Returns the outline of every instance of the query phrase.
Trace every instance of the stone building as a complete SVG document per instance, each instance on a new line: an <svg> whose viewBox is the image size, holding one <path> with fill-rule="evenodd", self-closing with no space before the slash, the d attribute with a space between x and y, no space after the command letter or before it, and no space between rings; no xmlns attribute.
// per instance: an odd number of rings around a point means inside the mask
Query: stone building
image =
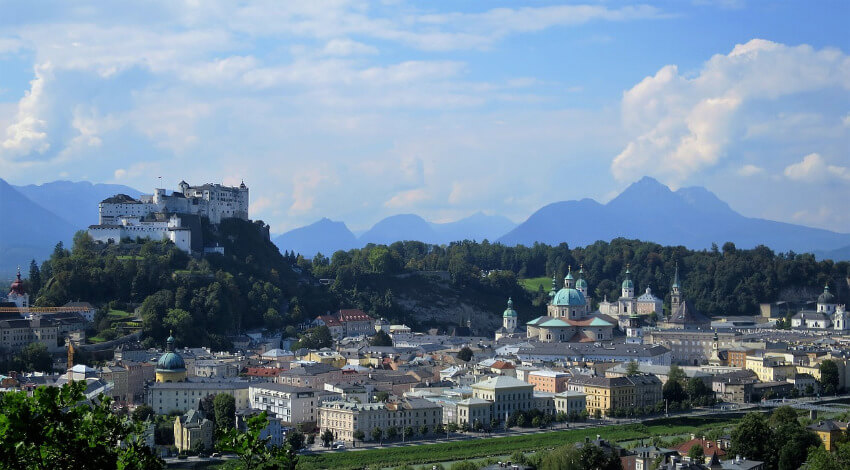
<svg viewBox="0 0 850 470"><path fill-rule="evenodd" d="M318 425L320 433L329 430L334 434L335 440L341 440L350 442L355 441L355 432L362 432L366 441L373 441L372 430L378 428L384 431L390 427L395 427L400 435L404 428L410 426L418 433L421 426L427 426L431 433L442 421L442 408L437 404L421 398L405 398L398 402L378 403L361 403L346 401L329 401L322 404L318 410L319 421Z"/></svg>
<svg viewBox="0 0 850 470"><path fill-rule="evenodd" d="M174 444L180 452L202 449L213 449L213 438L214 426L213 422L206 418L201 411L192 409L183 415L175 417L173 428L174 434Z"/></svg>

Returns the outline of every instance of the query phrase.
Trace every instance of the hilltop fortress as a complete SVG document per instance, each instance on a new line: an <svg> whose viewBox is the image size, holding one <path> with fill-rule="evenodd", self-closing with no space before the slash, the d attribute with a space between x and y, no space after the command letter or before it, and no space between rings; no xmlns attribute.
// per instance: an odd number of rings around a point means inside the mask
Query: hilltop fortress
<svg viewBox="0 0 850 470"><path fill-rule="evenodd" d="M147 238L154 240L170 240L179 248L188 252L205 250L200 234L200 218L207 218L211 224L219 224L223 219L234 218L248 220L249 190L243 181L237 188L210 183L199 186L192 186L182 180L179 184L179 191L175 191L168 195L165 189L156 188L153 193L136 199L124 194L119 194L103 200L99 205L99 224L89 226L88 232L94 240L106 243L120 243L122 239L137 240Z"/></svg>

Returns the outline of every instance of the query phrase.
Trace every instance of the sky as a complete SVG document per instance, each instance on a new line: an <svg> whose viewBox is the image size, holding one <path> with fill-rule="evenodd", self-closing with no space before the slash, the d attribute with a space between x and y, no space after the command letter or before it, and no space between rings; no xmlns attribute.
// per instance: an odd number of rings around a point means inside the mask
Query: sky
<svg viewBox="0 0 850 470"><path fill-rule="evenodd" d="M605 202L645 174L673 187L705 186L744 215L850 232L850 8L847 1L669 1L638 3L614 1L557 2L553 1L268 1L24 2L0 0L0 176L13 184L35 184L61 179L125 184L149 193L159 182L174 189L179 181L237 184L243 179L251 191L251 218L266 220L277 234L328 217L361 231L390 214L415 213L435 222L451 221L479 212L504 215L519 223L548 202L590 197Z"/></svg>

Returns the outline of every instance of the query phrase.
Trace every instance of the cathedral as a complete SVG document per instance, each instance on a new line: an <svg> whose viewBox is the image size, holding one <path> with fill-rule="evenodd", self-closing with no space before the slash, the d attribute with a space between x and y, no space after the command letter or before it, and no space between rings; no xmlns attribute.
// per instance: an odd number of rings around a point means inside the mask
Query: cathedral
<svg viewBox="0 0 850 470"><path fill-rule="evenodd" d="M653 295L651 290L648 286L642 295L636 298L634 282L630 278L630 272L627 265L624 279L621 286L621 294L620 298L613 302L608 301L606 297L599 305L599 312L605 315L620 319L620 327L624 326L624 323L632 313L639 315L661 315L663 306L663 300Z"/></svg>
<svg viewBox="0 0 850 470"><path fill-rule="evenodd" d="M542 342L592 342L611 339L616 325L614 320L598 312L591 313L591 300L589 296L587 283L583 276L583 269L579 271L579 279L575 280L570 269L564 279L563 288L555 292L555 282L553 278L553 289L550 295L551 299L547 308L547 315L536 318L526 324L527 334L528 339L536 339Z"/></svg>

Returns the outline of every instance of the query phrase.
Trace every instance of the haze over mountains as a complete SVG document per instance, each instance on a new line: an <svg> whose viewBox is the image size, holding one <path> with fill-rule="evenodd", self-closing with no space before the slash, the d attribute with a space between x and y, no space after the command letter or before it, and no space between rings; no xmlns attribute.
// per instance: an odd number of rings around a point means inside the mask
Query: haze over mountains
<svg viewBox="0 0 850 470"><path fill-rule="evenodd" d="M394 215L381 220L358 237L343 223L324 218L313 224L295 229L275 237L273 241L283 251L294 251L310 257L319 252L329 256L336 251L360 247L369 243L388 244L401 240L415 240L437 244L466 239L481 241L485 239L511 245L540 242L550 244L565 242L572 246L581 246L618 237L635 238L667 245L682 245L696 250L731 241L742 249L764 244L776 251L814 252L819 258L850 259L850 235L797 225L741 216L709 191L701 187L684 188L674 191L653 179L646 177L633 184L606 205L590 199L557 202L544 206L519 225L502 216L478 213L451 223L432 223L415 214ZM59 240L69 244L75 231L97 222L97 204L105 198L121 192L137 198L142 192L126 186L60 181L39 185L13 186L0 178L0 210L5 220L0 226L0 273L11 274L17 265L28 266L30 259L44 260Z"/></svg>
<svg viewBox="0 0 850 470"><path fill-rule="evenodd" d="M13 186L0 178L0 212L3 216L3 222L0 226L0 273L11 273L19 264L26 271L32 258L42 260L48 256L57 242L62 241L67 245L71 242L74 232L98 222L98 203L107 197L121 192L137 198L142 192L123 185L103 184L94 184L87 182L56 181L39 185Z"/></svg>

